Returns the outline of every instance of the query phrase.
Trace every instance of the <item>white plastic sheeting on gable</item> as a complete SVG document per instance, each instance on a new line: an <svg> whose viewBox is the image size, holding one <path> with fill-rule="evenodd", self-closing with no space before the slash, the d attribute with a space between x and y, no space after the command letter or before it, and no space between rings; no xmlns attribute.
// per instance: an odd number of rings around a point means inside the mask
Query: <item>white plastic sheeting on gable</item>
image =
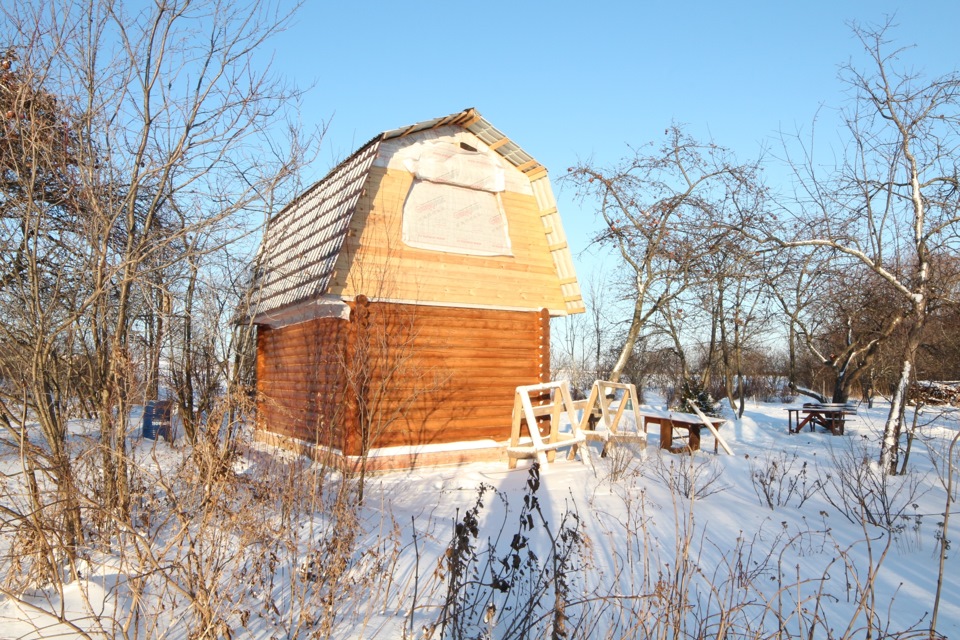
<svg viewBox="0 0 960 640"><path fill-rule="evenodd" d="M506 216L499 193L505 190L504 169L499 158L493 152L466 149L458 144L437 140L414 145L404 154L403 165L415 178L403 206L402 221L402 240L409 246L431 250L476 255L512 255Z"/></svg>
<svg viewBox="0 0 960 640"><path fill-rule="evenodd" d="M489 149L488 145L473 134L457 126L444 126L403 137L387 139L380 143L374 166L397 170L408 170L407 160L420 158L425 148L442 142L458 147L463 143L476 149L486 157L494 159L502 169L504 180L504 190L527 195L533 195L530 180L498 153Z"/></svg>
<svg viewBox="0 0 960 640"><path fill-rule="evenodd" d="M415 180L404 204L402 231L403 242L409 246L432 250L483 256L512 255L506 219L498 194L447 184Z"/></svg>
<svg viewBox="0 0 960 640"><path fill-rule="evenodd" d="M404 167L420 180L497 193L505 190L504 170L496 154L489 152L471 151L443 141L436 141L421 145L418 157L412 157L404 159Z"/></svg>

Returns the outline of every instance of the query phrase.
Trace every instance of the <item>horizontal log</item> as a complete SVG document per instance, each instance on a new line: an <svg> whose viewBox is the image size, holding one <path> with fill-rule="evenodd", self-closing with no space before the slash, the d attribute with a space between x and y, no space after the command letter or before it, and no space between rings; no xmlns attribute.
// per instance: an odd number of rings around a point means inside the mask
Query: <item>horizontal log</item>
<svg viewBox="0 0 960 640"><path fill-rule="evenodd" d="M475 440L482 438L509 438L510 424L509 415L501 419L482 417L455 417L447 419L438 419L427 425L421 423L396 421L381 430L374 429L370 436L374 446L390 446ZM269 432L280 433L310 442L320 439L321 441L343 437L343 433L336 428L319 429L289 421L266 418L260 426ZM352 437L358 437L358 432L352 431Z"/></svg>
<svg viewBox="0 0 960 640"><path fill-rule="evenodd" d="M464 383L458 387L447 382L442 388L431 387L427 384L419 388L394 386L383 388L372 387L367 398L376 398L383 407L451 407L450 411L458 411L466 407L483 409L488 406L512 406L515 387L485 387ZM284 407L339 407L353 392L347 391L326 395L322 392L308 393L294 387L278 388L262 390L265 406L272 402Z"/></svg>
<svg viewBox="0 0 960 640"><path fill-rule="evenodd" d="M484 286L464 283L471 275L466 273L456 278L447 286L434 286L422 283L409 283L372 292L366 289L351 286L341 281L334 281L331 286L331 291L337 294L348 296L363 294L378 297L408 300L418 300L447 305L467 304L493 307L537 309L541 308L556 309L565 309L564 303L558 286L555 292L549 290L551 285L545 282L537 283L504 282L496 285Z"/></svg>
<svg viewBox="0 0 960 640"><path fill-rule="evenodd" d="M385 418L390 418L401 416L420 419L426 416L430 417L441 416L491 416L502 415L505 411L508 416L512 410L512 396L506 395L492 398L484 403L469 404L458 397L440 399L436 398L406 398L393 396L370 403L370 409L381 410L386 413Z"/></svg>
<svg viewBox="0 0 960 640"><path fill-rule="evenodd" d="M394 360L421 357L428 358L445 356L468 357L471 353L480 358L498 357L503 360L518 358L535 358L547 352L540 348L540 341L533 338L500 342L490 336L474 339L458 335L430 337L426 340L400 340L396 342L387 342L381 339L367 338L358 339L351 349L339 357L323 357L305 352L289 351L282 360L269 354L264 365L269 366L280 360L284 362L294 361L303 366L326 367L333 368L340 364L352 364L359 359L376 360Z"/></svg>
<svg viewBox="0 0 960 640"><path fill-rule="evenodd" d="M333 408L329 411L322 411L315 407L301 407L291 400L283 408L271 410L265 409L260 414L280 419L285 422L296 423L318 427L322 425L330 425L342 422L353 422L348 419L349 414L342 410L344 408Z"/></svg>
<svg viewBox="0 0 960 640"><path fill-rule="evenodd" d="M522 357L526 354L536 354L539 350L539 341L535 335L512 339L506 337L498 338L482 333L478 336L475 332L471 334L454 336L439 334L426 336L418 335L410 345L398 347L407 349L410 353L429 352L461 352L469 351L484 355L499 354L503 356Z"/></svg>
<svg viewBox="0 0 960 640"><path fill-rule="evenodd" d="M415 437L402 434L385 434L376 440L374 447L407 446L421 444L442 444L456 442L466 442L487 439L505 441L509 438L509 425L504 427L465 425L461 427L452 425L446 429L435 433L419 435Z"/></svg>
<svg viewBox="0 0 960 640"><path fill-rule="evenodd" d="M307 336L311 336L317 333L318 328L323 327L324 335L336 335L336 330L339 326L345 328L346 322L341 319L320 318L305 322L293 324L280 328L274 329L264 326L261 327L258 333L259 340L284 340L295 339Z"/></svg>
<svg viewBox="0 0 960 640"><path fill-rule="evenodd" d="M348 368L354 368L359 361L387 363L396 363L414 360L424 363L446 357L464 358L474 354L479 358L491 358L501 360L505 366L511 366L511 360L529 360L536 359L542 354L546 354L544 350L539 349L537 344L531 341L526 343L508 345L502 348L491 346L484 348L476 345L454 346L444 347L436 344L422 346L415 344L385 345L379 343L369 344L360 343L341 360L326 362L310 358L297 359L299 366L307 367L311 366L318 367L325 366L331 370L338 365L344 365ZM267 366L271 365L268 359Z"/></svg>
<svg viewBox="0 0 960 640"><path fill-rule="evenodd" d="M319 365L328 364L333 365L341 361L340 350L335 349L323 350L312 349L292 344L277 348L264 349L263 353L267 360L264 364L271 365L278 361L285 362L294 362L300 364L305 364L309 363Z"/></svg>
<svg viewBox="0 0 960 640"><path fill-rule="evenodd" d="M295 354L287 358L283 362L295 361L301 366L317 368L326 367L333 370L339 365L353 366L358 361L400 362L413 360L424 362L431 360L445 358L469 358L502 360L507 367L511 361L537 359L541 352L537 343L533 341L503 345L477 342L470 344L458 344L452 337L449 344L445 345L435 342L428 344L413 343L401 344L358 344L351 354L347 354L341 359L326 359L302 357L309 354Z"/></svg>
<svg viewBox="0 0 960 640"><path fill-rule="evenodd" d="M537 341L542 333L537 318L532 315L523 322L491 320L485 321L460 319L453 317L443 321L433 320L415 320L413 331L409 337L426 341L448 340L452 337L465 340L485 340L495 343L499 342L524 344Z"/></svg>
<svg viewBox="0 0 960 640"><path fill-rule="evenodd" d="M416 376L426 379L438 378L469 381L484 378L508 380L512 383L514 380L535 381L539 378L539 369L533 365L522 367L515 366L510 368L486 365L482 363L470 362L469 368L452 366L442 361L426 363L415 369L411 367L405 370L396 369L392 370L382 367L373 367L351 372L354 376L361 372L375 384L382 384L383 379L392 380L389 384L395 385L400 377L409 378ZM352 374L348 370L347 377Z"/></svg>
<svg viewBox="0 0 960 640"><path fill-rule="evenodd" d="M265 361L262 365L268 369L284 367L310 368L314 370L328 369L334 370L342 363L348 361L346 357L318 354L292 348L282 350L268 351L264 352Z"/></svg>
<svg viewBox="0 0 960 640"><path fill-rule="evenodd" d="M405 430L393 430L376 434L370 440L374 446L382 447L388 446L426 444L475 440L488 438L500 440L507 440L510 436L509 420L499 424L489 422L477 422L463 421L458 423L448 422L443 428L436 430L417 429L413 428Z"/></svg>
<svg viewBox="0 0 960 640"><path fill-rule="evenodd" d="M311 411L318 414L322 412L326 415L337 415L344 412L347 407L337 395L325 396L318 394L305 395L294 390L278 389L272 389L263 391L260 408L263 410L284 412L292 414L300 412ZM325 401L326 398L336 399L337 402ZM318 399L312 403L310 397Z"/></svg>
<svg viewBox="0 0 960 640"><path fill-rule="evenodd" d="M296 384L294 379L274 380L267 380L260 388L260 392L266 398L274 398L288 400L302 398L316 398L315 402L327 401L326 398L333 398L344 393L335 385L312 385Z"/></svg>
<svg viewBox="0 0 960 640"><path fill-rule="evenodd" d="M281 345L293 343L300 344L312 344L320 346L334 345L346 339L348 326L347 321L339 321L344 325L340 329L325 323L314 324L307 322L273 330L273 333L260 343L275 345Z"/></svg>
<svg viewBox="0 0 960 640"><path fill-rule="evenodd" d="M484 326L476 326L478 322L464 323L452 318L446 326L424 323L420 323L412 334L402 331L390 331L391 326L382 327L387 330L385 335L378 326L368 330L359 330L355 339L361 339L369 345L377 342L394 344L415 343L421 339L425 345L434 342L448 343L460 340L477 340L482 339L494 343L501 341L521 345L539 341L540 333L531 322L523 325L491 322Z"/></svg>
<svg viewBox="0 0 960 640"><path fill-rule="evenodd" d="M271 357L262 369L263 375L280 375L291 372L309 372L309 379L300 379L301 384L334 377L346 368L346 361L325 362L314 360L294 358L289 357Z"/></svg>
<svg viewBox="0 0 960 640"><path fill-rule="evenodd" d="M414 339L448 340L452 334L467 339L477 339L513 341L523 341L535 339L539 334L537 317L534 313L525 314L518 318L471 318L452 314L447 316L420 313L403 316L393 316L376 310L366 318L367 328L359 330L357 334L369 342L381 337L395 343L400 343ZM271 336L271 340L261 340L259 346L261 350L268 349L286 353L297 350L328 354L346 340L346 332L341 336L327 334L319 327L311 334L302 333L295 336Z"/></svg>
<svg viewBox="0 0 960 640"><path fill-rule="evenodd" d="M522 320L535 311L510 311L491 309L435 306L420 306L413 304L402 304L386 302L381 303L374 300L367 307L371 313L378 313L380 309L391 312L395 311L398 317L426 318L435 317L441 319L449 317L454 317L484 321L495 320L509 321L511 319ZM276 329L261 327L261 336L268 336L283 333L295 335L299 333L310 332L312 328L320 325L343 326L344 320L340 319L321 318Z"/></svg>
<svg viewBox="0 0 960 640"><path fill-rule="evenodd" d="M539 352L534 348L501 348L495 347L484 349L480 349L476 347L452 347L448 348L432 347L417 349L411 353L411 366L424 366L469 367L471 362L475 362L477 366L511 368L515 367L524 368L536 366Z"/></svg>
<svg viewBox="0 0 960 640"><path fill-rule="evenodd" d="M430 368L398 369L393 372L374 369L347 370L340 378L328 380L323 384L297 384L295 377L287 376L282 379L274 380L267 378L271 386L263 386L264 390L272 388L285 389L302 393L344 393L349 391L342 391L346 382L358 379L362 374L370 389L391 390L396 393L405 393L412 389L433 389L449 393L453 391L483 393L506 390L512 394L516 386L536 382L540 377L537 368L503 370L474 366L469 369L436 366ZM498 371L503 375L495 375Z"/></svg>
<svg viewBox="0 0 960 640"><path fill-rule="evenodd" d="M498 422L485 418L476 418L463 417L435 421L427 426L410 423L395 422L385 429L371 433L372 447L406 446L420 444L443 443L484 439L507 440L510 432L510 422L507 417ZM308 442L337 440L342 438L344 434L335 429L319 431L315 429L292 425L284 425L276 422L264 421L260 427L274 433L282 433ZM358 438L358 434L354 431L349 437Z"/></svg>
<svg viewBox="0 0 960 640"><path fill-rule="evenodd" d="M453 337L467 339L502 340L508 342L529 342L539 338L539 329L534 317L529 318L524 322L495 320L471 320L451 317L443 322L432 320L414 320L415 328L412 337L426 340L449 339Z"/></svg>
<svg viewBox="0 0 960 640"><path fill-rule="evenodd" d="M284 348L293 345L303 348L323 349L332 347L342 341L346 334L341 337L336 334L317 326L310 334L305 333L297 335L283 334L272 336L267 340L263 340L259 342L259 347L267 347L275 349L280 348Z"/></svg>
<svg viewBox="0 0 960 640"><path fill-rule="evenodd" d="M292 416L296 415L314 418L323 418L328 421L346 414L353 409L346 402L311 402L293 394L275 393L265 397L265 403L261 405L261 409ZM273 408L265 405L270 402L274 403Z"/></svg>
<svg viewBox="0 0 960 640"><path fill-rule="evenodd" d="M428 407L404 407L402 412L394 413L393 408L376 405L370 408L381 411L382 419L374 419L370 424L375 428L394 428L393 425L405 425L404 429L414 427L432 429L442 428L445 423L470 420L472 424L491 423L511 423L512 404L506 403L500 406L472 407L460 407L445 405L436 405ZM345 412L324 413L317 410L304 408L298 409L291 405L288 409L280 411L262 411L260 415L290 423L294 423L313 428L349 423L357 425L356 419L350 420Z"/></svg>
<svg viewBox="0 0 960 640"><path fill-rule="evenodd" d="M382 306L390 306L411 311L409 315L415 319L424 319L428 322L435 318L437 323L441 323L451 318L455 318L470 322L485 323L490 322L521 323L528 322L531 315L536 315L539 310L514 310L488 309L480 307L465 307L434 305L425 305L378 303Z"/></svg>
<svg viewBox="0 0 960 640"><path fill-rule="evenodd" d="M319 352L310 349L287 346L281 349L266 349L261 351L264 357L264 366L274 366L278 364L294 364L298 366L333 367L339 363L345 361L345 356L333 351Z"/></svg>

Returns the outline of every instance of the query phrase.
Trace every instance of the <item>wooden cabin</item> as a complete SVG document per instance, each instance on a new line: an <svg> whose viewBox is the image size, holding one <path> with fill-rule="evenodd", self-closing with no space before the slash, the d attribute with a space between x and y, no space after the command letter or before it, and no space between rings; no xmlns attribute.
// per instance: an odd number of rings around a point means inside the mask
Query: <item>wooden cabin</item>
<svg viewBox="0 0 960 640"><path fill-rule="evenodd" d="M546 169L472 108L456 114L380 133L269 220L256 268L254 318L257 329L258 437L305 447L312 452L330 452L345 460L380 460L379 468L501 457L510 432L515 387L550 380L550 318L585 310Z"/></svg>

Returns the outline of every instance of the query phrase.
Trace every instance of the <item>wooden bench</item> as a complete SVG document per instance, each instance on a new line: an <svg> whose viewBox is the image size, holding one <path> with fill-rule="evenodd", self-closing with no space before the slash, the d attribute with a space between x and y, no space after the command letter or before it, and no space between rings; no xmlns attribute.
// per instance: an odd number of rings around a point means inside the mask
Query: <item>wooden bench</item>
<svg viewBox="0 0 960 640"><path fill-rule="evenodd" d="M701 428L705 427L714 435L714 453L718 452L718 446L722 446L727 454L732 455L732 451L719 434L718 428L727 421L722 418L710 417L706 416L698 409L694 407L695 414L671 411L660 411L646 409L640 412L646 429L646 424L658 424L660 429L660 447L673 453L696 451L700 449L701 439ZM673 447L673 435L674 429L684 429L688 431L689 435L686 447Z"/></svg>
<svg viewBox="0 0 960 640"><path fill-rule="evenodd" d="M517 459L537 459L541 466L541 472L546 472L548 462L554 462L557 448L571 447L569 457L573 457L580 450L581 460L585 460L589 455L586 447L581 447L586 441L585 435L581 432L576 414L576 409L571 396L568 382L562 381L516 387L510 442L506 450L509 469L516 469ZM549 415L549 434L542 435L536 418ZM560 416L566 412L572 429L570 433L560 433ZM525 421L529 437L525 442L521 442L521 428ZM538 403L535 407L531 399L531 394L538 396ZM550 399L545 401L542 397L550 393Z"/></svg>

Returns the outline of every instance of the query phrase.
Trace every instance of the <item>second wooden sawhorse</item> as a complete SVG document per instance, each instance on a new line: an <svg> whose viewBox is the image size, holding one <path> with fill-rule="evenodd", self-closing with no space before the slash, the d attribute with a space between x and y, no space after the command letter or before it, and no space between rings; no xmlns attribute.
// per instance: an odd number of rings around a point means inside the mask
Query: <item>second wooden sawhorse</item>
<svg viewBox="0 0 960 640"><path fill-rule="evenodd" d="M582 412L578 427L588 441L599 441L603 443L601 457L605 457L611 445L626 443L646 444L646 434L643 428L643 421L639 412L639 400L635 385L626 383L619 383L597 380L592 386L590 395L586 401L577 401L573 404ZM625 415L628 402L634 417L634 431L623 428L622 419ZM623 394L618 406L613 408L613 393L619 389Z"/></svg>

